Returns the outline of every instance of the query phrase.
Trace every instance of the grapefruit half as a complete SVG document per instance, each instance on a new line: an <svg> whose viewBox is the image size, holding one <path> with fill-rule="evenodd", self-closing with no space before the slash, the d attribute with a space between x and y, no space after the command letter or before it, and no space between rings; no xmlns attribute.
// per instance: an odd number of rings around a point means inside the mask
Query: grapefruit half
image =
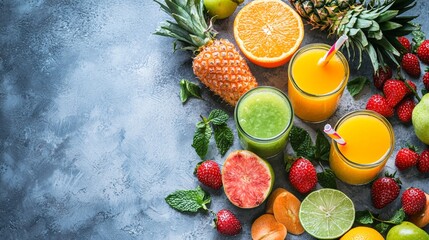
<svg viewBox="0 0 429 240"><path fill-rule="evenodd" d="M224 163L222 169L222 180L225 193L230 202L236 206L242 208L253 208L258 206L263 203L270 193L274 183L274 178L275 180L273 169L269 163L250 151L244 150L237 150L229 154Z"/></svg>

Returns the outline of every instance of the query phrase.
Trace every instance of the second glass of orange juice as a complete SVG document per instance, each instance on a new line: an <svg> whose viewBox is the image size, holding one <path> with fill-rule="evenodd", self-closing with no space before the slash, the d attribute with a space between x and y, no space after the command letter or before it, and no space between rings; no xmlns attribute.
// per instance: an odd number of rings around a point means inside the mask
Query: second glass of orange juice
<svg viewBox="0 0 429 240"><path fill-rule="evenodd" d="M389 121L379 114L375 112L367 110L358 110L350 113L342 117L338 122L335 127L336 132L345 140L346 144L341 145L332 140L329 160L331 169L340 180L346 183L354 185L359 185L368 183L374 179L382 170L393 151L395 142L393 129Z"/></svg>
<svg viewBox="0 0 429 240"><path fill-rule="evenodd" d="M305 121L310 122L321 122L327 120L336 110L349 77L349 68L347 60L341 52L338 50L328 63L322 66L317 63L329 50L331 46L324 44L308 44L296 52L289 63L288 72L288 94L294 109L296 116Z"/></svg>

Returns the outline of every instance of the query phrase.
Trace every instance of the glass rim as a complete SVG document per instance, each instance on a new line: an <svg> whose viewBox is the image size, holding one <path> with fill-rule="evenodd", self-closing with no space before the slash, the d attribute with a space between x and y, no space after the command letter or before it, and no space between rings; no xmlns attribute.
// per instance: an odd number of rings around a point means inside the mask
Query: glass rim
<svg viewBox="0 0 429 240"><path fill-rule="evenodd" d="M238 131L242 132L245 136L253 141L262 142L268 142L279 139L280 138L291 128L293 124L294 114L293 108L289 98L288 97L283 91L275 87L269 86L258 86L251 89L242 95L239 99L235 107L234 112L234 117L236 125L238 129ZM291 116L288 123L280 133L272 137L268 138L264 138L256 137L251 135L241 127L241 125L238 120L238 111L239 105L243 99L244 99L249 96L252 92L260 90L264 90L265 89L275 93L284 98L285 101L289 107Z"/></svg>
<svg viewBox="0 0 429 240"><path fill-rule="evenodd" d="M345 70L345 74L343 79L337 88L336 88L330 92L323 94L315 94L309 93L300 88L296 82L292 72L292 66L296 58L301 54L307 51L312 49L319 48L329 50L331 46L328 45L323 43L310 43L312 44L308 44L301 48L296 51L292 57L288 66L288 73L289 79L295 88L301 93L307 96L312 97L327 97L333 95L337 93L346 86L350 73L349 65L347 60L344 55L341 51L338 51L334 54L339 57L343 65Z"/></svg>
<svg viewBox="0 0 429 240"><path fill-rule="evenodd" d="M354 162L349 159L342 153L338 147L338 143L334 141L334 147L335 151L339 154L341 159L350 166L355 167L367 169L373 168L378 166L388 159L389 156L393 153L395 141L393 128L389 121L385 117L378 113L374 111L370 110L357 110L350 112L345 115L338 120L334 128L336 132L338 128L345 120L358 115L365 115L370 116L376 118L382 122L386 127L390 134L390 146L386 153L380 157L380 159L372 163L364 164Z"/></svg>

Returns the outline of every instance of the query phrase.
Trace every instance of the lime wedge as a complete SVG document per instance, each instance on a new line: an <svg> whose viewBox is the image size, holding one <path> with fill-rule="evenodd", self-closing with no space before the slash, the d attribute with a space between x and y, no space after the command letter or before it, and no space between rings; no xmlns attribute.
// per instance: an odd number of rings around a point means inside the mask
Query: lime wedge
<svg viewBox="0 0 429 240"><path fill-rule="evenodd" d="M334 189L324 188L319 190L318 190L311 193L302 201L299 212L299 219L304 229L312 236L319 239L334 239L340 237L352 227L355 217L355 209L352 200L340 191Z"/></svg>

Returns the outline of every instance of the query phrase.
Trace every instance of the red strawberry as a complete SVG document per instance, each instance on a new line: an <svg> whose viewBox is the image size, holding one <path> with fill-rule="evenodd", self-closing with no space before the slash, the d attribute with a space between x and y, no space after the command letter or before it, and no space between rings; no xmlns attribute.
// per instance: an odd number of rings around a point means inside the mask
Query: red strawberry
<svg viewBox="0 0 429 240"><path fill-rule="evenodd" d="M409 89L405 84L404 82L400 80L391 79L386 81L383 88L383 92L385 96L387 102L389 106L394 107L408 94Z"/></svg>
<svg viewBox="0 0 429 240"><path fill-rule="evenodd" d="M373 206L378 209L384 208L387 205L392 202L399 196L401 183L399 179L395 178L394 177L395 174L391 175L387 173L386 172L385 177L383 177L379 178L375 181L372 183L371 190L371 195Z"/></svg>
<svg viewBox="0 0 429 240"><path fill-rule="evenodd" d="M428 173L429 171L429 150L424 150L420 155L418 159L417 166L418 171L422 173Z"/></svg>
<svg viewBox="0 0 429 240"><path fill-rule="evenodd" d="M312 190L316 186L317 182L317 175L315 167L314 167L310 161L304 158L300 158L293 162L293 163L290 169L289 175L289 179L291 183L292 186L298 191L303 194L307 193Z"/></svg>
<svg viewBox="0 0 429 240"><path fill-rule="evenodd" d="M406 37L402 36L400 37L397 38L397 39L404 47L407 51L408 52L412 51L411 50L411 44L410 42Z"/></svg>
<svg viewBox="0 0 429 240"><path fill-rule="evenodd" d="M421 72L420 65L418 57L414 54L410 53L406 53L403 57L401 63L402 69L411 76L416 78L420 76Z"/></svg>
<svg viewBox="0 0 429 240"><path fill-rule="evenodd" d="M417 49L417 55L419 59L423 62L427 64L429 64L429 40L424 40Z"/></svg>
<svg viewBox="0 0 429 240"><path fill-rule="evenodd" d="M406 98L406 99L400 102L396 110L397 111L397 115L399 120L404 123L410 123L411 121L412 116L412 112L416 104L412 98Z"/></svg>
<svg viewBox="0 0 429 240"><path fill-rule="evenodd" d="M216 227L218 232L222 234L231 236L236 235L241 232L242 227L240 222L237 218L231 211L226 209L222 209L217 213L215 221Z"/></svg>
<svg viewBox="0 0 429 240"><path fill-rule="evenodd" d="M426 196L424 192L421 189L413 187L410 187L404 191L401 198L402 206L403 209L406 214L410 216L413 215L420 213L424 208L426 203Z"/></svg>
<svg viewBox="0 0 429 240"><path fill-rule="evenodd" d="M396 167L400 170L404 170L416 165L419 156L418 153L415 152L413 147L409 148L403 148L399 150L397 154L395 159L395 163Z"/></svg>
<svg viewBox="0 0 429 240"><path fill-rule="evenodd" d="M412 95L414 94L413 91L414 89L414 92L415 92L417 88L415 84L411 81L409 80L405 80L405 81L407 88L407 95ZM413 90L409 89L412 88Z"/></svg>
<svg viewBox="0 0 429 240"><path fill-rule="evenodd" d="M394 115L394 111L392 107L390 106L389 105L384 97L378 94L374 94L376 95L371 96L368 101L366 107L367 110L372 110L386 117L390 117Z"/></svg>
<svg viewBox="0 0 429 240"><path fill-rule="evenodd" d="M218 164L215 161L211 160L207 160L197 164L197 165L195 169L195 173L199 181L203 184L216 190L221 188L222 186L222 180L220 168Z"/></svg>
<svg viewBox="0 0 429 240"><path fill-rule="evenodd" d="M374 85L377 89L382 90L383 88L383 86L386 80L390 79L392 76L392 71L390 67L386 66L385 66L384 70L381 66L377 71L377 72L373 74L373 79Z"/></svg>
<svg viewBox="0 0 429 240"><path fill-rule="evenodd" d="M426 90L429 91L429 68L428 68L425 73L423 77L423 83L425 87Z"/></svg>

